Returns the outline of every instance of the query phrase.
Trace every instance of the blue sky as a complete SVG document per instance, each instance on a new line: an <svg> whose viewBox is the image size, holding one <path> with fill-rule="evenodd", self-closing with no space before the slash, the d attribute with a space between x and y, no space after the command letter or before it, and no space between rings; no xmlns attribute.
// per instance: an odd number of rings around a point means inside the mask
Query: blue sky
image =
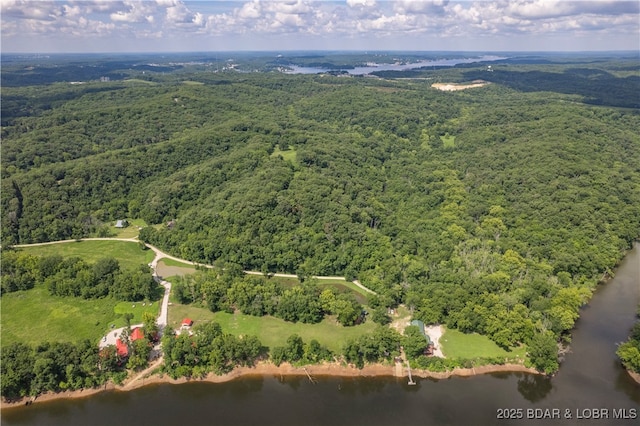
<svg viewBox="0 0 640 426"><path fill-rule="evenodd" d="M355 0L325 1L303 0L88 0L56 0L44 1L22 0L1 0L1 47L3 52L152 52L250 50L357 50L572 51L595 50L640 50L640 1L630 1L502 0Z"/></svg>

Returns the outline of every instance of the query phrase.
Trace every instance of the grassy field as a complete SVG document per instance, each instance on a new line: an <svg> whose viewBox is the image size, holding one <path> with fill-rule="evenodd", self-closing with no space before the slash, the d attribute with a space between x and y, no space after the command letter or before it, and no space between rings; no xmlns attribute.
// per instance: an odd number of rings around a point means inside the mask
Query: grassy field
<svg viewBox="0 0 640 426"><path fill-rule="evenodd" d="M168 258L163 258L157 263L161 263L167 266L176 267L186 268L190 268L194 270L195 273L195 267L192 265L188 263L182 262Z"/></svg>
<svg viewBox="0 0 640 426"><path fill-rule="evenodd" d="M219 323L224 331L235 335L248 334L255 335L259 338L263 345L271 347L284 345L288 337L295 333L301 336L305 342L315 339L335 351L340 351L347 340L369 332L375 328L375 324L370 321L354 327L344 327L338 324L333 318L329 317L317 324L291 323L271 316L255 317L239 313L231 314L224 312L211 313L208 309L175 304L169 308L169 326L177 329L184 318L191 318L197 324L206 321L214 321Z"/></svg>
<svg viewBox="0 0 640 426"><path fill-rule="evenodd" d="M134 238L138 236L139 232L139 228L143 228L147 226L146 222L141 219L126 219L130 225L124 228L118 228L112 227L115 233L117 238Z"/></svg>
<svg viewBox="0 0 640 426"><path fill-rule="evenodd" d="M109 256L116 258L119 262L122 269L128 269L136 267L142 264L148 264L153 260L154 254L152 250L142 250L137 243L133 242L114 241L105 240L101 241L81 241L22 248L18 249L39 256L47 256L55 254L59 254L65 257L77 256L87 261L92 263L101 258Z"/></svg>
<svg viewBox="0 0 640 426"><path fill-rule="evenodd" d="M119 302L111 298L88 300L80 298L51 296L44 286L38 286L30 290L8 293L2 296L2 313L0 320L2 334L1 345L5 346L14 342L21 342L34 344L46 341L77 341L87 339L97 342L113 325L117 328L127 325L122 314L129 312L134 314L131 324L142 323L142 312L152 312L156 317L159 313L160 301L148 302Z"/></svg>
<svg viewBox="0 0 640 426"><path fill-rule="evenodd" d="M151 312L156 318L159 314L160 306L162 301L160 300L150 302L118 302L114 307L114 312L119 316L115 321L110 324L116 324L116 328L127 325L121 316L127 313L131 313L135 315L129 324L137 324L142 323L142 316L144 312Z"/></svg>
<svg viewBox="0 0 640 426"><path fill-rule="evenodd" d="M282 156L284 160L288 161L295 165L296 163L297 165L297 155L296 151L292 148L291 147L286 150L281 150L279 146L276 146L275 150L274 151L271 155L273 157L277 157L278 155Z"/></svg>
<svg viewBox="0 0 640 426"><path fill-rule="evenodd" d="M513 358L518 357L521 359L525 359L526 349L524 346L516 348L509 352L501 348L487 337L476 333L466 334L454 329L446 329L443 335L440 339L440 345L444 355L450 358L458 358L471 359L481 357L496 357Z"/></svg>
<svg viewBox="0 0 640 426"><path fill-rule="evenodd" d="M43 285L30 290L9 293L2 296L2 314L0 318L2 333L1 345L5 346L14 342L21 342L33 344L45 341L76 341L87 339L97 342L101 336L107 332L111 324L118 326L125 325L124 320L115 313L114 308L118 302L112 299L86 300L79 298L51 296Z"/></svg>
<svg viewBox="0 0 640 426"><path fill-rule="evenodd" d="M451 148L455 147L455 136L451 135L448 134L450 133L446 133L446 135L442 136L440 136L441 141L443 142L443 146L446 148Z"/></svg>

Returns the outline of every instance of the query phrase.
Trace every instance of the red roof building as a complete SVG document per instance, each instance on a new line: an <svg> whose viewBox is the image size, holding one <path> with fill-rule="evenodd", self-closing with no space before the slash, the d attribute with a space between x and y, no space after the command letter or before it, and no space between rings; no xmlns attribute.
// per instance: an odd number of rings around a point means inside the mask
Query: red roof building
<svg viewBox="0 0 640 426"><path fill-rule="evenodd" d="M128 349L127 345L118 338L116 341L116 346L117 354L122 357L127 357L128 355Z"/></svg>
<svg viewBox="0 0 640 426"><path fill-rule="evenodd" d="M130 336L131 343L137 340L145 338L144 333L141 328L134 328Z"/></svg>
<svg viewBox="0 0 640 426"><path fill-rule="evenodd" d="M184 318L182 322L182 326L188 326L188 327L192 326L193 322L194 321L189 318Z"/></svg>

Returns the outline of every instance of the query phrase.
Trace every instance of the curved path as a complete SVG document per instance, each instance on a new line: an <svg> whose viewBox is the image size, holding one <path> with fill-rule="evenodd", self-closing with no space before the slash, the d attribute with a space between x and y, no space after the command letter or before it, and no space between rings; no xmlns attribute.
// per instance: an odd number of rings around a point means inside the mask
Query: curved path
<svg viewBox="0 0 640 426"><path fill-rule="evenodd" d="M154 251L155 257L149 266L153 269L154 274L154 278L159 279L155 272L158 261L163 258L167 258L182 263L213 269L213 265L204 264L179 258L163 252L158 248L150 244L145 243L147 247ZM21 247L40 246L44 245L66 243L80 241L96 241L107 240L129 242L141 242L136 238L87 238L38 243L14 245L13 247ZM345 277L337 276L312 276L311 279L326 280L342 280L347 281ZM364 291L373 294L377 293L361 284L357 279L351 282ZM287 278L298 278L296 274L272 273L271 276ZM264 275L264 273L256 271L245 271L243 273L251 275ZM170 284L165 281L160 282L164 287L165 283Z"/></svg>
<svg viewBox="0 0 640 426"><path fill-rule="evenodd" d="M155 256L149 266L152 270L154 280L164 287L164 293L157 322L158 327L161 335L168 323L168 306L171 287L171 283L162 279L157 273L157 264L161 259L166 258L179 262L212 269L214 266L191 261L179 258L168 254L153 245L147 244L145 245L154 252ZM106 240L139 243L140 241L136 238L123 238L108 237L104 238L88 238L54 241L50 242L14 245L16 248L68 243L82 241L102 241ZM111 330L100 340L99 346L104 347L110 345L115 345L117 337L121 334L124 327ZM335 276L312 276L313 279L324 280L342 280L346 281L345 277ZM377 293L361 284L358 280L354 280L353 284L365 291L372 294ZM293 274L274 273L270 276L289 278L298 278L298 276ZM262 272L252 271L242 271L250 275L264 275ZM141 327L142 324L131 325L131 328Z"/></svg>
<svg viewBox="0 0 640 426"><path fill-rule="evenodd" d="M183 263L209 268L214 268L214 266L190 261L173 256L163 252L158 248L149 244L145 245L155 253L154 259L148 264L152 271L154 280L164 287L164 292L159 315L156 321L161 336L168 323L168 307L171 288L171 283L162 279L157 273L157 264L161 259L166 258ZM41 243L26 244L14 245L14 247L25 247L67 243L81 241L98 241L105 240L140 243L137 238L83 238L79 239L65 240ZM111 345L116 345L116 341L125 327L110 330L99 342L99 347L102 348ZM126 384L128 386L139 379L152 370L162 362L162 356L147 368ZM343 277L335 276L312 276L312 278L320 280L347 280ZM290 278L298 278L297 275L279 273L275 273L270 276ZM362 285L357 279L352 282L363 290L372 294L376 293ZM252 275L264 275L263 273L255 271L243 271L244 273ZM130 325L131 329L142 326L143 324Z"/></svg>

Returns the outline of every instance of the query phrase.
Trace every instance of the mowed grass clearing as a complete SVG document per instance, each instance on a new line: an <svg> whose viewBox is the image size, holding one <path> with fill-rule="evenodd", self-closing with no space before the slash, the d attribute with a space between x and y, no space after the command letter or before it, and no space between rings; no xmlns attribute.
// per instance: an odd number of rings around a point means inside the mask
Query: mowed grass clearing
<svg viewBox="0 0 640 426"><path fill-rule="evenodd" d="M256 335L264 346L272 347L285 345L288 337L292 334L298 334L306 343L314 339L336 352L340 352L348 340L373 331L377 325L370 320L363 324L351 327L345 327L339 324L331 317L326 317L322 322L315 324L292 323L271 316L257 317L239 313L211 312L207 309L188 305L175 304L169 307L169 326L173 328L179 328L183 318L189 318L194 320L194 326L199 323L211 321L219 323L224 331L236 335Z"/></svg>
<svg viewBox="0 0 640 426"><path fill-rule="evenodd" d="M516 358L524 359L526 356L526 347L522 346L509 351L503 349L487 337L476 333L472 333L466 334L454 329L446 329L439 341L443 354L448 358L454 358L471 359L485 357Z"/></svg>
<svg viewBox="0 0 640 426"><path fill-rule="evenodd" d="M38 286L33 289L4 294L2 298L2 314L0 318L0 323L2 330L1 345L5 346L15 342L37 344L46 341L80 341L86 339L96 342L108 331L111 323L125 325L123 319L118 317L114 310L117 301L110 298L94 300L85 300L81 298L51 296L45 286Z"/></svg>
<svg viewBox="0 0 640 426"><path fill-rule="evenodd" d="M112 228L116 234L117 238L136 238L139 234L139 228L143 228L147 226L146 222L141 219L126 219L128 223L128 226L124 228L116 228L113 225Z"/></svg>
<svg viewBox="0 0 640 426"><path fill-rule="evenodd" d="M142 323L142 312L150 312L158 316L161 301L145 302L122 302L109 298L86 300L79 297L66 297L52 296L44 286L40 285L30 290L7 293L2 296L2 313L0 320L2 334L1 345L4 346L16 342L35 344L47 341L79 341L87 339L95 343L113 327L118 328L127 325L123 315L127 313L135 314L130 324Z"/></svg>
<svg viewBox="0 0 640 426"><path fill-rule="evenodd" d="M288 161L295 165L297 164L297 153L294 148L289 147L289 148L285 150L281 150L279 146L276 146L276 147L271 155L273 157L277 157L279 154L286 161Z"/></svg>
<svg viewBox="0 0 640 426"><path fill-rule="evenodd" d="M120 264L121 269L130 269L135 268L142 264L146 265L152 261L155 253L151 250L142 250L138 243L124 241L102 240L92 240L90 241L75 241L37 246L23 247L16 249L38 256L49 256L58 254L64 257L79 257L91 263L95 262L99 259L107 257L114 257Z"/></svg>

